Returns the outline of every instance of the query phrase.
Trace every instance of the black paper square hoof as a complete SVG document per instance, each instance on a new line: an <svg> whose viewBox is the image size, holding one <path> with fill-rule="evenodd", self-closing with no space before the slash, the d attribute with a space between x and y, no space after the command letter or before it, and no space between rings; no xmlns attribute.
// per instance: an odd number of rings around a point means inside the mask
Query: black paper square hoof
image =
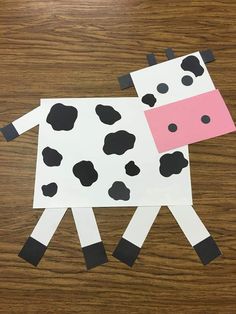
<svg viewBox="0 0 236 314"><path fill-rule="evenodd" d="M107 256L105 250L103 243L104 242L99 242L82 248L86 264L86 266L88 270L95 267L103 264L108 262Z"/></svg>
<svg viewBox="0 0 236 314"><path fill-rule="evenodd" d="M210 236L194 246L194 248L200 259L204 265L206 265L222 254L213 238Z"/></svg>
<svg viewBox="0 0 236 314"><path fill-rule="evenodd" d="M132 267L138 256L140 251L140 248L127 240L123 238L121 238L121 239L117 246L112 255L119 260L129 266Z"/></svg>
<svg viewBox="0 0 236 314"><path fill-rule="evenodd" d="M18 255L20 257L34 266L37 266L44 254L47 248L48 247L44 245L33 238L29 237L25 243L23 247Z"/></svg>
<svg viewBox="0 0 236 314"><path fill-rule="evenodd" d="M12 123L11 123L7 125L1 129L1 131L3 135L7 141L10 141L14 139L19 136L19 135L16 129Z"/></svg>

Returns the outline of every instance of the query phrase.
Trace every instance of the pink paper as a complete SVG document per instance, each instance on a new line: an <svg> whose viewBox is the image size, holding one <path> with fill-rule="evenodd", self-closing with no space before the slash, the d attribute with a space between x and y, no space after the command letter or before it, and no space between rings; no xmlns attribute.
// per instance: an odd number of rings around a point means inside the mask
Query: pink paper
<svg viewBox="0 0 236 314"><path fill-rule="evenodd" d="M225 103L218 89L196 96L145 111L145 115L159 153L203 140L211 138L231 132L236 130L234 123Z"/></svg>

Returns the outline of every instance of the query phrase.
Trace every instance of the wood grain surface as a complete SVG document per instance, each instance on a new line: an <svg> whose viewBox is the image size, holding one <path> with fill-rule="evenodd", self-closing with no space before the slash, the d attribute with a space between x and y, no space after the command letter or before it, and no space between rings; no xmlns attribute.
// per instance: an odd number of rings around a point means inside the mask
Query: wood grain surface
<svg viewBox="0 0 236 314"><path fill-rule="evenodd" d="M5 313L224 313L236 313L236 173L235 134L230 134L190 146L191 168L194 204L196 210L220 247L224 255L206 267L201 264L167 208L162 209L142 249L140 256L132 269L113 258L111 254L134 212L134 208L96 208L95 212L99 227L108 253L109 263L86 272L81 250L70 210L66 215L53 238L45 255L38 268L34 268L16 256L41 215L42 210L32 210L32 203L37 143L37 129L33 129L10 143L6 143L1 136L0 143L0 312ZM164 51L165 47L173 47L177 56L203 49L212 48L217 60L207 66L217 88L221 91L236 122L236 4L235 0L223 1L187 1L85 0L0 0L0 127L38 106L40 98L111 96L135 96L134 89L119 91L117 76L146 66L146 53L154 51L161 62L165 60Z"/></svg>

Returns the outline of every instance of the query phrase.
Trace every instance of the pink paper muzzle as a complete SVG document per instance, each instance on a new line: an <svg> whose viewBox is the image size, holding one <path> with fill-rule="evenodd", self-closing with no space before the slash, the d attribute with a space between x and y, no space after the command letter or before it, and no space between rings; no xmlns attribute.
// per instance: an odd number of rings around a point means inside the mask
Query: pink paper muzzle
<svg viewBox="0 0 236 314"><path fill-rule="evenodd" d="M186 145L194 143L235 131L236 130L235 125L219 90L214 90L197 96L196 96L145 111L145 115L157 148L160 153Z"/></svg>

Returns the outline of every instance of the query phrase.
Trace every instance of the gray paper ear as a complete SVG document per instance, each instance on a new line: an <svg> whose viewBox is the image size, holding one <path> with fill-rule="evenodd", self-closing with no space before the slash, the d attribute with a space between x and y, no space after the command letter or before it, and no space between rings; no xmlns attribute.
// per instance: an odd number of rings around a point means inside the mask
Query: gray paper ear
<svg viewBox="0 0 236 314"><path fill-rule="evenodd" d="M150 66L154 65L158 63L156 58L154 54L155 53L150 53L146 55L147 59L149 66Z"/></svg>
<svg viewBox="0 0 236 314"><path fill-rule="evenodd" d="M166 49L165 50L166 56L168 60L174 59L175 57L175 56L174 52L172 48L168 48Z"/></svg>
<svg viewBox="0 0 236 314"><path fill-rule="evenodd" d="M131 74L128 74L124 75L120 77L118 77L119 85L120 83L120 88L121 90L129 88L134 86L133 83L132 79L130 75Z"/></svg>
<svg viewBox="0 0 236 314"><path fill-rule="evenodd" d="M205 64L211 62L215 61L215 58L213 53L211 49L207 49L209 50L200 51L201 56Z"/></svg>

